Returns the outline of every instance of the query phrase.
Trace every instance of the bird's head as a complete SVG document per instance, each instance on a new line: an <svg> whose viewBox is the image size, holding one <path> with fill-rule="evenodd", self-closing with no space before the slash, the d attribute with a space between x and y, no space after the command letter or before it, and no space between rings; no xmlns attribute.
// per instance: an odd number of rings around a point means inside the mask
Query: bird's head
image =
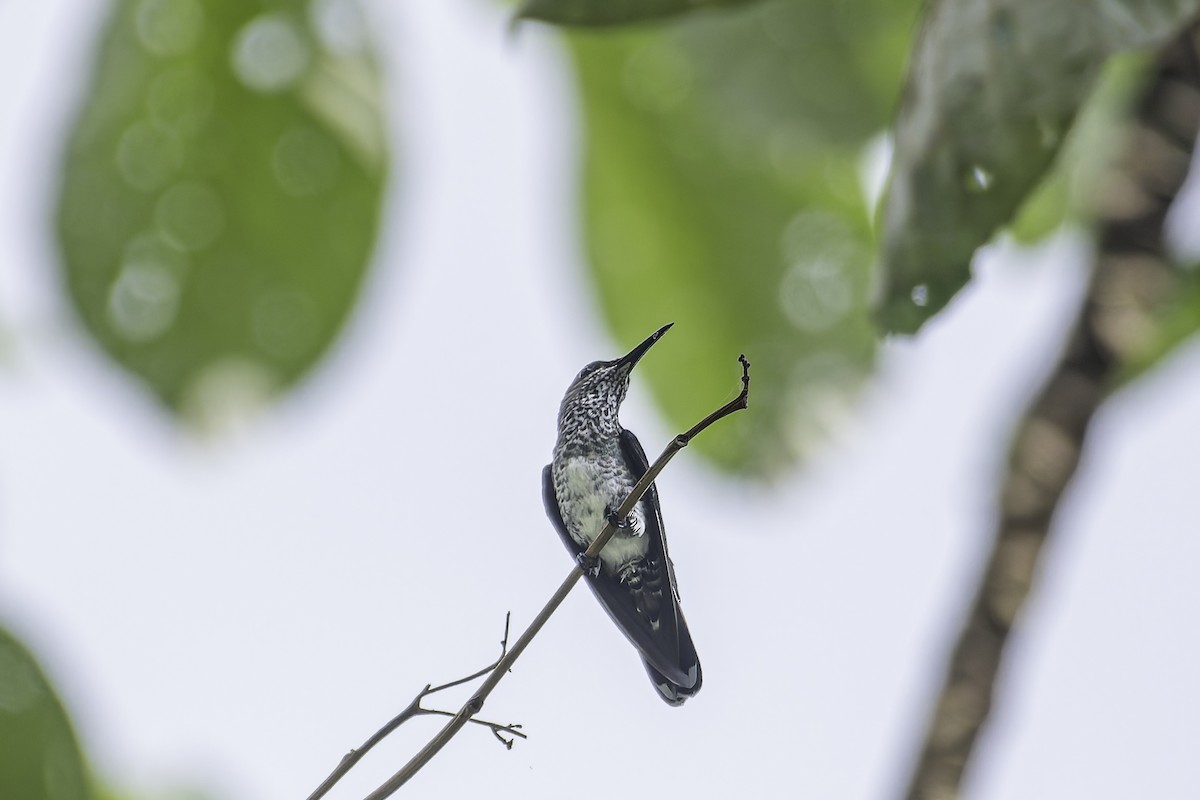
<svg viewBox="0 0 1200 800"><path fill-rule="evenodd" d="M656 331L625 355L615 360L593 362L585 366L571 383L562 401L559 418L560 435L570 432L579 425L593 427L597 433L617 433L617 412L626 395L632 370L649 349L663 336L673 323L669 323Z"/></svg>

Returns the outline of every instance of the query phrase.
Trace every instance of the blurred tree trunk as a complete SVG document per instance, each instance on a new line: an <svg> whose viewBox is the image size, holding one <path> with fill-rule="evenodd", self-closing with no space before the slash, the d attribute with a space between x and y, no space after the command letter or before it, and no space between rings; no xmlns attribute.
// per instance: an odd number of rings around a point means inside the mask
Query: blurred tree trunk
<svg viewBox="0 0 1200 800"><path fill-rule="evenodd" d="M1200 119L1200 25L1194 23L1161 51L1141 96L1120 159L1099 202L1097 250L1091 280L1063 354L1017 427L998 500L993 546L965 625L951 656L907 793L909 800L945 800L959 796L964 772L992 705L998 673L1008 637L1035 580L1037 565L1057 508L1076 471L1091 419L1114 387L1127 358L1143 349L1156 307L1171 293L1173 277L1164 247L1163 228L1167 211L1187 176Z"/></svg>

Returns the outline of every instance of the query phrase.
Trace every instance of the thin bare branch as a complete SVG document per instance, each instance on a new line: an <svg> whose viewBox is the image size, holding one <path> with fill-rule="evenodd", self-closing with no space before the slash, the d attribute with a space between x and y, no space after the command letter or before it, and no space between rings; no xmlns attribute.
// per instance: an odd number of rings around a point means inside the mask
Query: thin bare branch
<svg viewBox="0 0 1200 800"><path fill-rule="evenodd" d="M523 726L519 724L500 724L472 717L468 722L489 728L499 741L511 750L514 740L504 738L501 733L506 733L522 739L527 739L528 735L520 730ZM421 710L424 714L454 717L458 713L441 710Z"/></svg>
<svg viewBox="0 0 1200 800"><path fill-rule="evenodd" d="M504 633L501 643L501 655L495 662L468 676L433 688L426 687L425 695L432 694L470 682L492 671L507 653L511 619L511 612L506 612L506 617Z"/></svg>
<svg viewBox="0 0 1200 800"><path fill-rule="evenodd" d="M482 669L463 678L437 686L427 685L417 693L408 706L366 740L360 747L349 751L330 774L310 795L308 800L319 800L375 746L407 721L418 716L429 715L453 716L452 712L424 709L420 703L428 696L474 680L494 670L507 653L511 618L511 612L507 612L503 637L501 641L501 653L497 660ZM505 725L472 720L492 729L492 733L510 750L513 742L503 738L499 732L506 732L521 738L528 738L518 730L521 726L517 724Z"/></svg>
<svg viewBox="0 0 1200 800"><path fill-rule="evenodd" d="M962 779L990 711L1008 635L1035 581L1037 565L1057 508L1076 471L1091 419L1117 383L1124 360L1145 345L1145 332L1153 329L1152 311L1170 292L1172 279L1163 244L1163 225L1168 208L1186 177L1200 120L1200 67L1196 39L1199 29L1195 24L1160 53L1160 61L1145 90L1126 151L1101 202L1099 246L1091 281L1065 351L1015 431L1008 469L1000 496L992 550L963 630L947 666L946 675L907 794L908 800L950 800L959 796Z"/></svg>
<svg viewBox="0 0 1200 800"><path fill-rule="evenodd" d="M483 708L484 702L583 575L581 567L577 564L514 645L495 666L476 692L441 730L400 770L368 796L366 800L383 800L391 795L412 777L430 760ZM737 398L706 417L688 431L675 437L659 457L649 468L613 515L614 520L626 518L670 460L696 436L720 419L748 406L750 362L741 354L739 360L743 367L742 388ZM584 553L584 560L596 557L615 533L616 528L609 522Z"/></svg>

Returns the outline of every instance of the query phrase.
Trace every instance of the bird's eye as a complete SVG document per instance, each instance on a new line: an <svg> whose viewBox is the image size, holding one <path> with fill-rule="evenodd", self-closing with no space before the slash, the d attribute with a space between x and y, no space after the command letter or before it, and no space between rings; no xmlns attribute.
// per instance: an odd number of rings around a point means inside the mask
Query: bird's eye
<svg viewBox="0 0 1200 800"><path fill-rule="evenodd" d="M596 361L598 362L593 362L585 366L578 374L572 383L577 384L588 376L596 371L599 367L603 365L603 362Z"/></svg>

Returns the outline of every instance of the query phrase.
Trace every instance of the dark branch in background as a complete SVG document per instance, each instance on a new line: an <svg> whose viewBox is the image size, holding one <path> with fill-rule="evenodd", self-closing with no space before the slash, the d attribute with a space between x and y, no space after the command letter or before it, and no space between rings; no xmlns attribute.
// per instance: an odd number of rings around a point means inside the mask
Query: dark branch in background
<svg viewBox="0 0 1200 800"><path fill-rule="evenodd" d="M501 658L495 663L466 678L432 689L427 686L404 711L369 739L362 748L348 754L334 771L308 799L318 800L372 747L405 721L420 714L441 714L452 718L401 770L368 796L368 800L381 800L391 795L436 755L469 721L490 727L495 735L511 748L511 741L502 738L502 731L525 738L524 734L515 730L518 726L500 726L474 719L491 693L584 574L577 564L511 649L507 648L508 631L507 623ZM738 359L742 367L742 387L738 396L706 417L686 432L677 435L641 478L613 516L614 519L625 519L671 459L705 429L721 419L747 407L750 381L750 363L743 354ZM467 682L487 674L486 680L457 713L431 711L420 708L420 702L427 694ZM584 559L595 558L616 532L616 528L609 522L584 553Z"/></svg>
<svg viewBox="0 0 1200 800"><path fill-rule="evenodd" d="M907 794L910 800L949 800L959 795L961 781L976 741L991 708L996 679L1007 638L1033 584L1039 557L1050 530L1053 516L1076 471L1090 421L1114 386L1125 359L1145 347L1147 334L1153 330L1152 310L1172 291L1172 276L1163 241L1163 225L1169 207L1186 178L1200 121L1200 58L1197 54L1198 23L1193 22L1181 36L1164 47L1143 92L1123 154L1100 201L1097 255L1090 284L1062 356L1017 427L1000 496L993 547L965 626L954 650Z"/></svg>
<svg viewBox="0 0 1200 800"><path fill-rule="evenodd" d="M494 670L507 653L511 612L506 617L504 636L501 642L501 654L498 659L482 669L463 678L436 686L427 684L413 699L407 707L369 738L358 748L347 753L327 778L313 792L307 800L319 800L354 766L376 745L407 721L418 716L429 715L453 716L452 712L424 708L421 703L428 696L472 681ZM512 737L527 738L519 724L504 725L471 718L470 722L488 727L500 742L511 750L514 738L504 738L503 734L508 733Z"/></svg>

